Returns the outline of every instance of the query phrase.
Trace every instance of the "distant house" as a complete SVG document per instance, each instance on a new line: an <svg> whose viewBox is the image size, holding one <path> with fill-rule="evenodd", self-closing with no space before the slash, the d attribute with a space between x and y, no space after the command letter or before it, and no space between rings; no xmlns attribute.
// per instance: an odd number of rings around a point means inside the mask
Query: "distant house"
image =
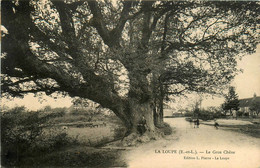
<svg viewBox="0 0 260 168"><path fill-rule="evenodd" d="M255 96L251 98L241 99L239 101L239 109L240 107L239 111L243 112L244 114L247 113L250 115L255 115L255 112L251 111L250 112L250 107L253 101L255 101L259 103L260 105L260 96Z"/></svg>

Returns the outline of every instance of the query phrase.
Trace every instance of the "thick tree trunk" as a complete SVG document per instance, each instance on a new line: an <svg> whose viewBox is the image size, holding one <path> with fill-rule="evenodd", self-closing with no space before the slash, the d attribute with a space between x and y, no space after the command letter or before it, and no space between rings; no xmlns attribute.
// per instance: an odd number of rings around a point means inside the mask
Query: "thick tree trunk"
<svg viewBox="0 0 260 168"><path fill-rule="evenodd" d="M149 83L147 80L146 76L147 75L136 72L137 73L129 73L130 83L130 90L124 107L124 111L123 112L128 115L127 122L130 123L130 127L128 127L127 135L124 139L124 144L129 145L134 145L139 142L144 142L152 140L150 139L155 139L161 135L158 130L155 126L155 121L152 96ZM146 122L146 131L141 133L139 128L143 117L145 117L144 118Z"/></svg>
<svg viewBox="0 0 260 168"><path fill-rule="evenodd" d="M156 127L158 125L159 119L159 113L157 109L157 100L158 99L154 98L153 109L154 124Z"/></svg>
<svg viewBox="0 0 260 168"><path fill-rule="evenodd" d="M156 103L156 107L153 108L155 108L153 112L154 114L154 122L155 126L160 128L161 127L163 126L163 117L164 113L163 108L163 99L161 98L159 98L159 100L157 104Z"/></svg>
<svg viewBox="0 0 260 168"><path fill-rule="evenodd" d="M130 121L132 124L131 132L139 133L138 132L138 128L137 130L138 125L143 117L143 115L146 121L147 129L148 133L149 131L153 131L155 130L154 123L153 111L150 102L139 103L138 101L131 99L130 102L130 110L131 116Z"/></svg>
<svg viewBox="0 0 260 168"><path fill-rule="evenodd" d="M160 104L159 113L159 118L158 123L161 127L163 123L163 121L164 110L163 107L163 100L160 100Z"/></svg>
<svg viewBox="0 0 260 168"><path fill-rule="evenodd" d="M127 116L129 117L122 120L121 118L120 118L124 123L128 130L128 133L135 133L140 134L138 131L138 123L139 125L144 115L144 117L146 121L147 129L148 132L151 132L155 130L154 122L153 109L150 102L149 101L141 103L138 100L134 99L129 99L128 103L125 104L125 106L124 110L120 112L126 114L123 116Z"/></svg>
<svg viewBox="0 0 260 168"><path fill-rule="evenodd" d="M126 133L125 131L125 135L122 140L114 142L113 144L117 146L134 146L140 143L142 143L150 141L150 140L160 138L162 135L159 130L155 127L154 123L153 108L150 101L148 101L140 103L140 101L136 99L132 98L128 98L128 100L122 105L123 104L116 106L119 108L115 109L111 109L121 120L124 124L127 129ZM143 117L143 115L146 122L146 131L142 133L140 132L139 125Z"/></svg>
<svg viewBox="0 0 260 168"><path fill-rule="evenodd" d="M163 86L160 82L160 88L159 86L160 91L159 100L158 107L159 111L158 116L158 121L157 126L159 127L163 126L163 118L164 112L163 105L164 93Z"/></svg>

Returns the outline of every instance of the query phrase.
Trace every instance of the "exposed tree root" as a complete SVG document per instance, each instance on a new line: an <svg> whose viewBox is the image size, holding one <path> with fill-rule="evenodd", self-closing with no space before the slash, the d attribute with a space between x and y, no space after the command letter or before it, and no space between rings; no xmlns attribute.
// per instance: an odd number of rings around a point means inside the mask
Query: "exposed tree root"
<svg viewBox="0 0 260 168"><path fill-rule="evenodd" d="M143 135L139 135L141 134L135 132L131 133L127 136L119 140L109 143L105 145L106 147L110 146L111 147L126 147L137 146L141 144L146 143L152 140L157 140L163 137L163 133L157 129L154 131L146 131Z"/></svg>

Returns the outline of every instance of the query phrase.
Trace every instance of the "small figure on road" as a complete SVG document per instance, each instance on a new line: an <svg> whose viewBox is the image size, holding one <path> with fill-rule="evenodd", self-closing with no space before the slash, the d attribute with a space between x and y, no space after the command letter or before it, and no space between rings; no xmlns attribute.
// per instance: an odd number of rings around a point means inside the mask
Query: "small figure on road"
<svg viewBox="0 0 260 168"><path fill-rule="evenodd" d="M198 117L196 121L197 127L198 129L199 127L199 123L200 125Z"/></svg>
<svg viewBox="0 0 260 168"><path fill-rule="evenodd" d="M219 126L219 125L217 121L216 120L215 118L214 120L214 126L217 130Z"/></svg>
<svg viewBox="0 0 260 168"><path fill-rule="evenodd" d="M146 120L144 116L145 115L143 115L138 125L138 130L141 135L143 135L146 131L147 129Z"/></svg>

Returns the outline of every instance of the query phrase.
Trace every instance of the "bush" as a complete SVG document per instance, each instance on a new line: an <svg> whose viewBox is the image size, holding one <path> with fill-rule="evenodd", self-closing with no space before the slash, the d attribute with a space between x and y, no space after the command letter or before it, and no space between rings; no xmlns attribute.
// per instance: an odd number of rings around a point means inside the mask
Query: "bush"
<svg viewBox="0 0 260 168"><path fill-rule="evenodd" d="M224 115L221 111L217 111L213 113L213 117L216 118L225 118L225 113Z"/></svg>
<svg viewBox="0 0 260 168"><path fill-rule="evenodd" d="M84 122L91 121L88 119L90 118L82 115L76 115L76 116L69 114L65 114L64 116L60 117L58 117L52 120L52 122L57 123L72 123L80 121Z"/></svg>
<svg viewBox="0 0 260 168"><path fill-rule="evenodd" d="M245 112L244 115L244 116L249 117L249 112Z"/></svg>
<svg viewBox="0 0 260 168"><path fill-rule="evenodd" d="M6 112L1 113L1 130L2 164L9 166L18 166L23 159L29 156L40 155L44 152L54 150L59 147L62 147L72 141L68 138L66 133L59 131L56 129L47 128L51 125L50 119L55 117L60 116L60 113L49 113L49 114L32 111L28 111L23 107L16 107Z"/></svg>
<svg viewBox="0 0 260 168"><path fill-rule="evenodd" d="M193 112L189 112L191 111L187 112L183 115L186 117L192 117L193 116Z"/></svg>
<svg viewBox="0 0 260 168"><path fill-rule="evenodd" d="M199 113L199 118L203 120L210 120L214 119L214 113L207 110L200 110Z"/></svg>
<svg viewBox="0 0 260 168"><path fill-rule="evenodd" d="M126 132L126 128L124 127L116 127L114 130L114 139L119 139L124 137Z"/></svg>
<svg viewBox="0 0 260 168"><path fill-rule="evenodd" d="M73 115L77 116L78 115L91 115L92 113L92 111L89 111L85 109L80 108L78 109L74 109L70 110L70 114Z"/></svg>
<svg viewBox="0 0 260 168"><path fill-rule="evenodd" d="M164 121L163 126L161 129L165 136L166 135L171 135L172 134L172 130L171 126L167 123L165 123Z"/></svg>
<svg viewBox="0 0 260 168"><path fill-rule="evenodd" d="M243 116L244 112L240 111L238 111L237 114L238 118L239 117Z"/></svg>

